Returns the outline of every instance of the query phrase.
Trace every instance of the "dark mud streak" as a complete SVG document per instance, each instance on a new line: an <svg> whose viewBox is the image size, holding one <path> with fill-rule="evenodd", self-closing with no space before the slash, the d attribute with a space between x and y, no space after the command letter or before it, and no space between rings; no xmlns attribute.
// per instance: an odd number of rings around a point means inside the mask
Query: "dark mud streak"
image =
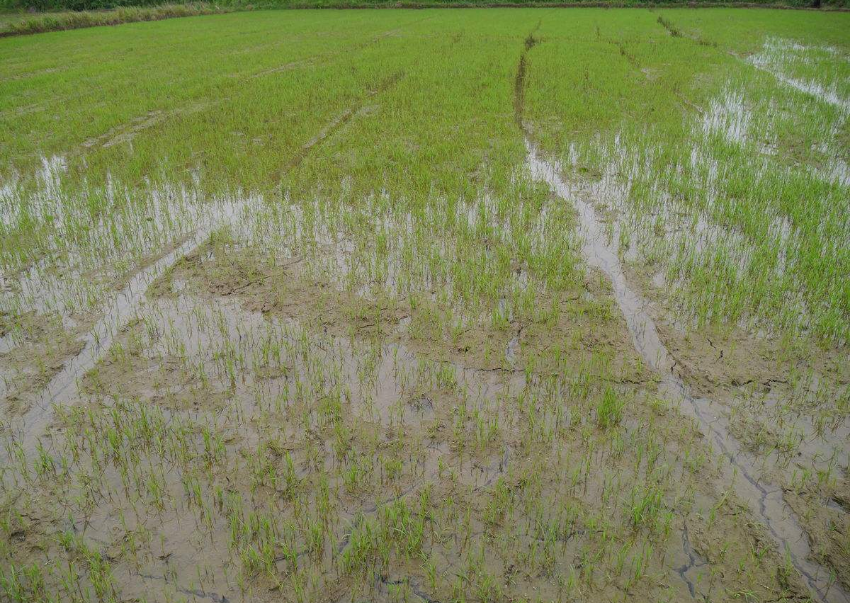
<svg viewBox="0 0 851 603"><path fill-rule="evenodd" d="M620 55L624 57L625 59L633 68L638 69L640 66L638 61L636 57L631 53L627 49L625 43L621 41L614 40L610 42L617 47Z"/></svg>
<svg viewBox="0 0 851 603"><path fill-rule="evenodd" d="M286 173L295 169L304 161L312 149L317 147L343 127L364 108L365 102L363 98L357 103L344 111L325 126L316 136L306 143L278 175L276 180L281 180ZM269 70L252 75L251 77L257 77L309 65L326 58L333 58L342 54L349 54L353 51L358 52L371 47L390 37L401 32L402 28L394 28L383 32L365 41L352 46L350 50L344 53L339 51L328 53L322 53ZM367 92L366 98L370 98L386 91L400 81L404 75L404 71L399 71L384 80L376 90L371 90ZM431 17L423 17L404 24L407 27L427 20Z"/></svg>
<svg viewBox="0 0 851 603"><path fill-rule="evenodd" d="M388 498L369 507L362 509L355 514L354 519L350 524L348 529L338 541L336 547L336 554L341 556L348 546L352 533L352 529L359 525L366 517L374 515L382 508L403 499L418 488L423 483L415 483L398 494Z"/></svg>
<svg viewBox="0 0 851 603"><path fill-rule="evenodd" d="M541 20L535 27L528 35L524 42L525 49L520 58L515 80L514 94L514 99L515 121L522 132L528 137L528 132L524 124L523 119L525 104L525 92L527 65L526 58L529 51L541 41L535 38L535 34L541 26Z"/></svg>
<svg viewBox="0 0 851 603"><path fill-rule="evenodd" d="M441 603L439 599L435 599L421 589L409 576L402 579L391 579L383 575L378 578L379 583L385 586L407 586L414 595L427 603Z"/></svg>
<svg viewBox="0 0 851 603"><path fill-rule="evenodd" d="M517 124L524 133L526 132L523 122L524 92L526 73L526 54L524 53L520 59L515 80L515 94L514 98L515 120Z"/></svg>
<svg viewBox="0 0 851 603"><path fill-rule="evenodd" d="M174 589L181 594L195 598L208 599L216 603L230 603L230 600L226 596L213 592L200 589L188 589L172 583ZM168 579L164 576L158 576L150 574L139 573L135 574L143 579L161 581L169 585Z"/></svg>
<svg viewBox="0 0 851 603"><path fill-rule="evenodd" d="M808 534L802 528L795 513L784 500L780 489L760 483L758 462L744 451L738 441L728 433L719 410L712 400L693 396L682 377L676 371L678 364L660 338L654 322L646 310L648 304L627 282L616 251L607 241L603 228L592 204L573 193L560 177L560 168L541 159L523 120L528 46L519 61L515 83L515 119L525 139L528 153L527 159L533 178L544 180L558 196L573 204L580 218L583 256L589 265L602 271L612 284L613 293L630 332L634 346L645 362L661 376L660 389L679 402L680 410L696 421L703 435L713 443L728 462L722 468L723 477L733 485L738 495L751 503L751 508L765 526L778 546L782 555L786 555L820 601L827 603L848 603L849 596L826 568L812 560ZM684 540L684 549L690 558L694 555L695 559L678 571L693 593L694 586L685 574L699 559L688 541Z"/></svg>
<svg viewBox="0 0 851 603"><path fill-rule="evenodd" d="M703 567L707 563L693 548L691 544L687 525L685 521L683 523L683 535L682 537L683 551L689 561L680 567L676 571L687 585L692 598L695 598L696 592L696 585L688 573L693 569Z"/></svg>
<svg viewBox="0 0 851 603"><path fill-rule="evenodd" d="M702 46L717 48L718 44L701 36L697 36L686 34L670 21L659 15L657 22L665 28L672 37L681 37L692 41Z"/></svg>
<svg viewBox="0 0 851 603"><path fill-rule="evenodd" d="M661 16L658 16L657 22L665 28L672 37L683 37L682 33L673 23Z"/></svg>

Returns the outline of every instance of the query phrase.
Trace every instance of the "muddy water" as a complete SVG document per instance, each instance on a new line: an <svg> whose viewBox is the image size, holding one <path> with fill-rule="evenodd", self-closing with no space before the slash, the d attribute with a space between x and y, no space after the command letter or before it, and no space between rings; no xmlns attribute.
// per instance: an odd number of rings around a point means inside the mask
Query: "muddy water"
<svg viewBox="0 0 851 603"><path fill-rule="evenodd" d="M743 451L741 446L729 433L719 406L708 399L696 398L676 372L677 364L661 340L654 322L647 311L647 303L627 282L614 244L608 243L604 228L590 202L579 197L560 176L560 165L545 161L527 137L527 162L533 178L544 182L560 197L573 204L579 216L583 256L589 265L602 271L611 282L615 298L626 321L635 347L646 363L661 375L660 389L668 396L676 400L684 413L695 420L705 437L709 438L723 454L727 461L722 468L725 481L732 483L738 496L747 501L756 517L760 518L783 553L787 552L792 562L822 602L843 603L849 601L849 595L838 582L832 580L829 571L810 560L810 549L808 536L801 527L795 514L785 501L780 488L760 482L757 460Z"/></svg>
<svg viewBox="0 0 851 603"><path fill-rule="evenodd" d="M73 399L78 393L78 380L91 369L110 347L114 338L119 331L133 316L149 285L179 260L202 244L216 228L223 226L235 217L243 205L238 202L226 202L213 207L204 222L187 241L149 266L137 272L111 302L103 315L83 338L85 346L78 355L66 361L60 371L51 380L36 401L22 418L21 430L24 451L28 456L34 453L53 415L55 405L65 403Z"/></svg>

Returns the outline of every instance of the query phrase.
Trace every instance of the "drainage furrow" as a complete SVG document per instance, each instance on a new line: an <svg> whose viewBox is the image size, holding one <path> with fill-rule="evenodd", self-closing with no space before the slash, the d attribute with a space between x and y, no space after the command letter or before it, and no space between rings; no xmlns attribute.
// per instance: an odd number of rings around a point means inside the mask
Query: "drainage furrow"
<svg viewBox="0 0 851 603"><path fill-rule="evenodd" d="M602 271L611 283L616 301L626 321L634 346L645 362L662 376L660 389L679 403L682 412L695 420L704 436L714 443L727 460L722 469L725 481L731 483L736 493L749 504L753 513L761 519L783 554L787 555L819 600L828 603L848 603L849 596L825 568L811 560L808 535L801 527L794 512L786 503L780 490L760 485L755 460L745 453L726 428L719 407L713 401L693 396L684 382L674 372L676 363L659 336L655 323L646 310L647 302L629 286L614 245L609 244L604 229L591 203L577 195L560 176L560 165L548 162L540 156L523 121L524 88L528 67L526 56L530 47L529 43L520 61L515 86L515 117L524 135L527 152L527 164L534 179L545 182L556 195L573 205L579 217L582 254L587 264Z"/></svg>
<svg viewBox="0 0 851 603"><path fill-rule="evenodd" d="M757 466L725 428L720 414L711 413L716 406L712 400L693 397L684 382L673 373L675 362L660 339L654 322L645 309L647 302L629 287L620 264L615 248L607 243L604 230L590 203L576 196L559 176L560 168L541 159L533 144L527 138L528 164L534 178L546 182L558 196L573 204L579 215L583 257L589 265L602 271L611 282L617 303L626 321L635 347L645 362L662 376L661 389L678 402L682 412L695 420L704 436L714 443L729 463L723 465L724 478L732 484L737 494L749 503L754 514L760 518L782 551L788 554L792 562L821 601L832 603L847 603L848 596L825 568L810 560L810 547L807 534L800 525L794 512L785 502L779 489L768 489L759 483Z"/></svg>

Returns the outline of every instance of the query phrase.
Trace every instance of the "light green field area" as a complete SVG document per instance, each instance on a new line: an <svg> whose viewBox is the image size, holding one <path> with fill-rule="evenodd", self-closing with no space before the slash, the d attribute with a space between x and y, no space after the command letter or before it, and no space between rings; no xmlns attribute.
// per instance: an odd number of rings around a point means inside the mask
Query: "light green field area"
<svg viewBox="0 0 851 603"><path fill-rule="evenodd" d="M494 9L247 12L0 39L0 563L0 600L147 601L848 601L849 560L849 95L849 14L739 9Z"/></svg>

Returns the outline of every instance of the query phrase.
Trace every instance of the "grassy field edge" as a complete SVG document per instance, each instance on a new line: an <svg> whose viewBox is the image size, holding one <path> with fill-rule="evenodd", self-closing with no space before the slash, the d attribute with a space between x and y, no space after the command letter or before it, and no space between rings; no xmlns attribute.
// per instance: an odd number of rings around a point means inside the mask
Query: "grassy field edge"
<svg viewBox="0 0 851 603"><path fill-rule="evenodd" d="M378 2L303 0L296 0L285 4L271 4L223 5L204 3L171 4L139 7L132 6L101 10L70 11L44 14L34 13L17 20L10 20L4 23L0 14L0 38L102 26L112 26L127 23L142 22L203 15L223 14L237 11L326 9L331 10L397 9L456 9L489 8L690 8L698 9L707 8L779 9L830 12L848 12L848 6L826 6L818 7L780 2L740 2L686 1L674 0L666 2L605 1L567 2L546 1L512 2L465 1L457 2L391 0Z"/></svg>
<svg viewBox="0 0 851 603"><path fill-rule="evenodd" d="M233 8L201 3L192 4L172 4L150 7L122 7L114 9L93 11L73 11L45 14L36 14L0 25L0 38L102 26L117 25L136 22L155 21L174 18L227 13L236 10Z"/></svg>

